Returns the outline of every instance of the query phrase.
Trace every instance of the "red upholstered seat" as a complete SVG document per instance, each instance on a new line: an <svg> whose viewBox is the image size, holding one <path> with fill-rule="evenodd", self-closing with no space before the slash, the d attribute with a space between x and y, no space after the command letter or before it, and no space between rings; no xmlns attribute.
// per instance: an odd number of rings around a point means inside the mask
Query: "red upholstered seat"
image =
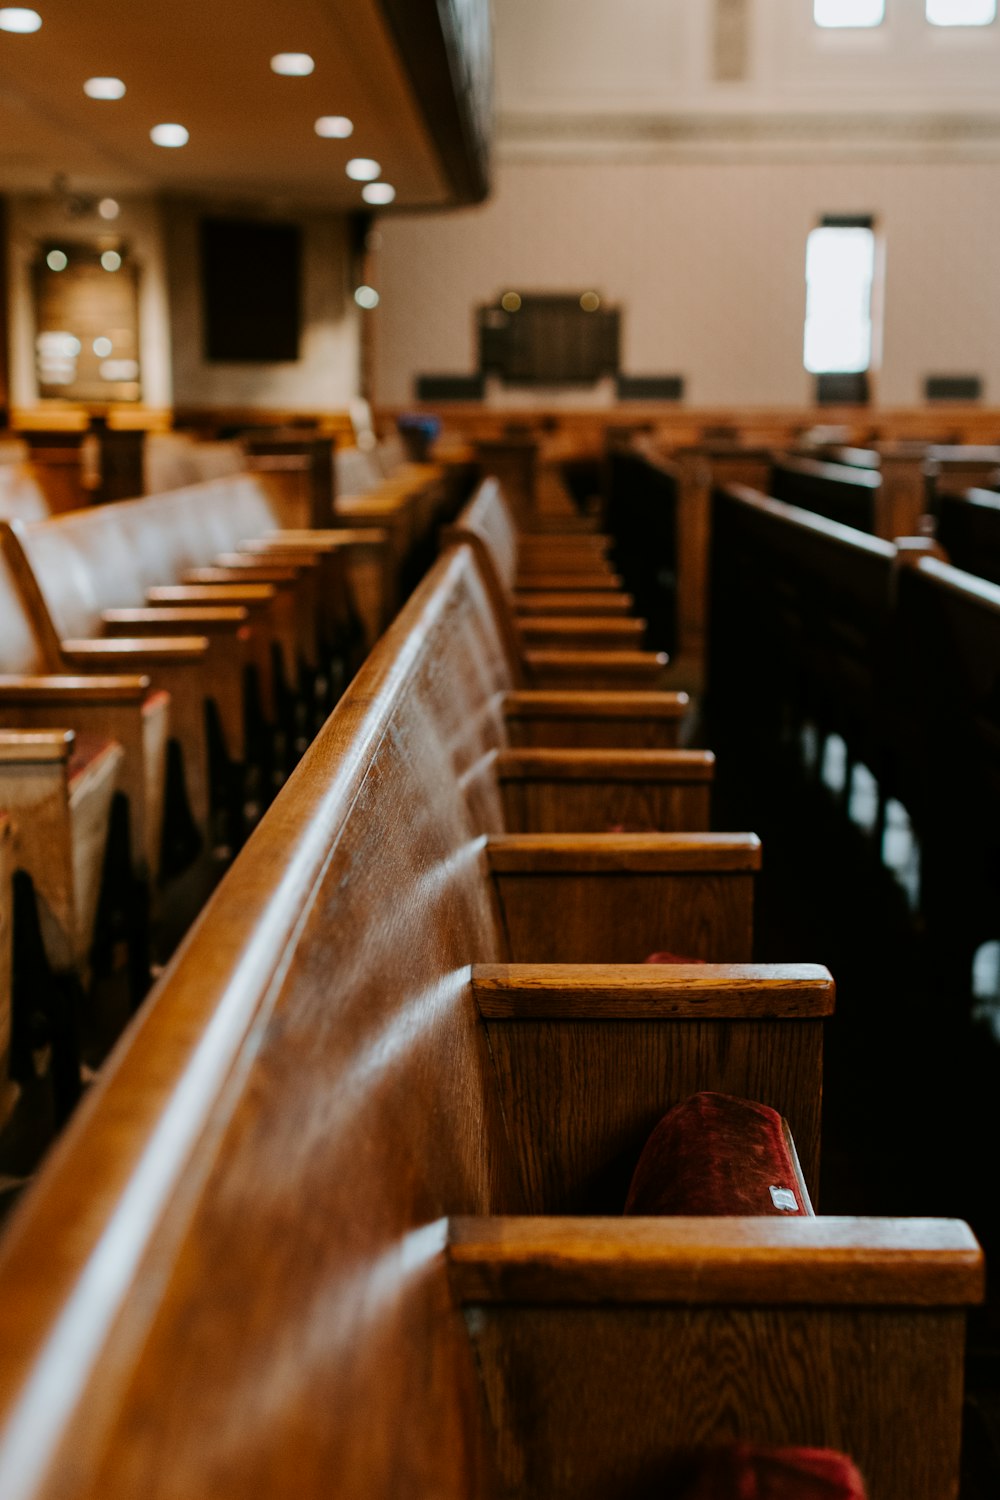
<svg viewBox="0 0 1000 1500"><path fill-rule="evenodd" d="M670 1110L656 1126L645 1146L633 1176L625 1207L625 1214L700 1216L811 1215L812 1211L781 1116L768 1106L717 1093L704 1092L693 1095Z"/></svg>
<svg viewBox="0 0 1000 1500"><path fill-rule="evenodd" d="M864 1483L854 1464L845 1456L828 1450L759 1448L741 1445L709 1454L695 1464L695 1468L681 1488L671 1487L667 1492L672 1500L867 1500Z"/></svg>

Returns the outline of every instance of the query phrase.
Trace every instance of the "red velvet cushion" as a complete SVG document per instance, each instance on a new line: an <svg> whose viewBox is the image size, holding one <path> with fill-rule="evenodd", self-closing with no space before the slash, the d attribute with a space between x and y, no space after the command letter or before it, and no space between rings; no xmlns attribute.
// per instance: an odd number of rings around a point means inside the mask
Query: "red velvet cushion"
<svg viewBox="0 0 1000 1500"><path fill-rule="evenodd" d="M708 1455L699 1464L692 1484L679 1492L671 1491L680 1500L866 1500L865 1488L859 1472L848 1458L829 1450L760 1448L740 1445Z"/></svg>
<svg viewBox="0 0 1000 1500"><path fill-rule="evenodd" d="M693 1095L669 1111L654 1129L645 1146L633 1176L625 1208L625 1214L715 1216L810 1214L812 1209L802 1195L780 1115L768 1106L717 1093L704 1092Z"/></svg>

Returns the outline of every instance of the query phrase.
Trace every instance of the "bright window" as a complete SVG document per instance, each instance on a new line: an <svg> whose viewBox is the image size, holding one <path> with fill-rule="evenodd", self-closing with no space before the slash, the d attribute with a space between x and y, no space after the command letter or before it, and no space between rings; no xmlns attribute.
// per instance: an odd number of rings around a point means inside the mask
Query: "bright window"
<svg viewBox="0 0 1000 1500"><path fill-rule="evenodd" d="M885 12L885 0L814 0L814 21L819 26L829 28L865 28L876 27L883 23Z"/></svg>
<svg viewBox="0 0 1000 1500"><path fill-rule="evenodd" d="M875 237L871 228L820 226L808 238L806 265L807 295L803 361L807 370L814 374L864 372L870 367L872 344L871 298L875 259Z"/></svg>
<svg viewBox="0 0 1000 1500"><path fill-rule="evenodd" d="M996 0L926 0L926 19L932 24L939 26L982 26L990 24L995 20L997 12Z"/></svg>

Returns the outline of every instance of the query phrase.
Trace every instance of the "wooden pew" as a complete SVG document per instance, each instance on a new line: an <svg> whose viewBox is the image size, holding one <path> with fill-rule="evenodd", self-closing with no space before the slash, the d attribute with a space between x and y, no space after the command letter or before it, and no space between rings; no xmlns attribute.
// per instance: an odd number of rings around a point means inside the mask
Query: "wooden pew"
<svg viewBox="0 0 1000 1500"><path fill-rule="evenodd" d="M884 784L889 776L888 688L892 647L896 549L882 540L738 485L716 493L713 524L713 625L710 655L710 699L713 730L724 744L735 738L745 747L798 732L807 722L815 726L821 739L834 732L844 737L851 762L861 760Z"/></svg>
<svg viewBox="0 0 1000 1500"><path fill-rule="evenodd" d="M883 535L878 526L878 494L882 479L878 472L787 455L778 455L773 462L768 492L774 498L869 534Z"/></svg>
<svg viewBox="0 0 1000 1500"><path fill-rule="evenodd" d="M1000 782L997 682L1000 675L1000 587L931 557L918 557L899 572L897 600L899 650L896 667L899 730L897 755L908 807L921 839L921 900L942 992L967 999L971 992L972 957L978 944L1000 936L997 918Z"/></svg>
<svg viewBox="0 0 1000 1500"><path fill-rule="evenodd" d="M2 464L0 468L0 518L7 520L18 519L29 522L46 519L51 513L50 505L38 477L28 464Z"/></svg>
<svg viewBox="0 0 1000 1500"><path fill-rule="evenodd" d="M86 743L116 741L125 751L119 783L128 805L131 861L137 885L147 887L159 873L165 795L167 743L172 705L167 691L152 689L149 677L135 670L114 676L102 671L74 675L39 632L35 618L10 567L6 551L0 549L0 728L8 730L31 729L74 730ZM132 663L136 658L127 651L118 663Z"/></svg>
<svg viewBox="0 0 1000 1500"><path fill-rule="evenodd" d="M970 489L960 493L940 492L937 499L936 538L956 568L994 583L1000 583L1000 495L984 489Z"/></svg>
<svg viewBox="0 0 1000 1500"><path fill-rule="evenodd" d="M876 1490L886 1500L940 1500L930 1486L954 1461L962 1304L979 1295L979 1256L966 1231L954 1226L818 1222L811 1241L790 1239L784 1222L747 1221L754 1265L736 1267L730 1221L633 1223L625 1236L614 1220L522 1220L525 1212L595 1211L626 1150L682 1087L735 1087L752 1079L795 1123L815 1161L820 1031L832 997L825 971L637 966L541 970L510 917L515 870L496 880L513 843L478 837L454 772L448 690L438 664L454 629L455 592L469 585L468 554L456 549L439 563L374 652L217 893L0 1246L0 1490L22 1500L157 1490L164 1500L286 1495L290 1469L305 1500L328 1493L331 1471L346 1494L487 1499L511 1476L489 1418L496 1409L492 1293L511 1278L485 1268L532 1227L573 1250L533 1256L543 1274L519 1301L519 1331L532 1316L526 1303L553 1292L561 1308L579 1299L608 1323L586 1364L606 1392L636 1323L671 1334L670 1302L721 1309L693 1319L714 1339L698 1370L709 1439L781 1425L790 1438L846 1436L867 1460L932 1360L937 1386L903 1471L910 1488ZM561 876L592 880L642 951L662 931L679 887L732 881L732 900L707 899L699 941L733 959L747 951L751 847L730 843L731 870L671 872L677 841L605 839L533 844L534 869L556 857ZM845 1383L845 1351L895 1375L862 1430ZM526 1451L529 1481L547 1469L559 1395L538 1386L538 1443ZM749 1357L733 1403L731 1361L719 1356L713 1317L734 1326ZM642 1335L631 1382L676 1368L670 1345ZM569 886L548 915L554 948L573 904ZM590 941L603 961L620 944L610 917ZM750 1399L766 1382L770 1404L755 1418ZM649 1403L635 1405L630 1431L641 1428ZM658 1443L668 1457L675 1426Z"/></svg>
<svg viewBox="0 0 1000 1500"><path fill-rule="evenodd" d="M3 868L6 900L14 872L30 881L32 908L29 920L39 928L47 974L23 952L20 961L23 1004L29 1000L35 1010L47 1013L50 1034L55 1115L64 1122L80 1096L79 1014L89 995L91 954L112 820L112 802L120 781L124 751L115 741L77 739L71 730L0 731L0 803L10 820L4 832ZM5 1086L9 1076L11 1034L8 990L0 1051L0 1076ZM10 926L0 932L0 945L9 970ZM126 890L111 893L120 910L127 902ZM11 921L7 907L2 924Z"/></svg>
<svg viewBox="0 0 1000 1500"><path fill-rule="evenodd" d="M80 511L29 527L0 524L0 546L10 590L19 596L24 627L33 640L34 671L53 673L105 673L124 670L150 674L155 689L171 694L170 732L181 746L185 790L191 817L202 834L208 833L210 818L210 782L203 702L210 696L208 681L228 669L211 649L209 639L185 622L186 634L178 634L179 621L171 621L172 634L156 638L139 635L105 640L88 639L101 610L95 578L123 591L107 602L127 602L140 572L140 546L116 529L116 507L102 507L91 512ZM159 873L159 837L146 866L154 879ZM9 660L8 671L25 671L24 662Z"/></svg>
<svg viewBox="0 0 1000 1500"><path fill-rule="evenodd" d="M635 623L618 616L514 616L511 608L517 581L517 535L496 481L486 480L452 526L443 531L443 543L464 542L472 546L490 586L495 608L508 635L511 656L519 656L528 680L538 687L575 685L602 688L652 687L658 685L667 659L662 655L635 649ZM575 574L562 574L560 579L573 583Z"/></svg>
<svg viewBox="0 0 1000 1500"><path fill-rule="evenodd" d="M11 1073L12 983L13 884L12 830L9 816L0 810L0 1127L8 1119L16 1103L19 1091Z"/></svg>

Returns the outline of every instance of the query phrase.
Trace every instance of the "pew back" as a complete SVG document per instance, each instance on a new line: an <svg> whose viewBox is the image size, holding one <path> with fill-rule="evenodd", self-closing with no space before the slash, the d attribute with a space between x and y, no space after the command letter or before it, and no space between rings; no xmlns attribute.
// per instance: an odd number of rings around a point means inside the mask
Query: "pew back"
<svg viewBox="0 0 1000 1500"><path fill-rule="evenodd" d="M784 455L778 457L773 464L769 492L775 498L861 531L871 534L876 530L876 496L881 484L881 475L876 471Z"/></svg>
<svg viewBox="0 0 1000 1500"><path fill-rule="evenodd" d="M456 707L446 645L489 607L468 548L445 554L381 641L228 875L79 1113L0 1247L0 1491L11 1500L155 1494L162 1500L231 1500L296 1493L317 1500L335 1483L344 1494L467 1500L495 1493L473 1357L447 1282L445 1215L524 1212L521 1166L509 1146L496 1075L474 993L471 964L507 961L507 929L485 849L454 773L476 754L483 721L470 731ZM482 646L469 649L483 702L492 705L500 683L485 625ZM648 849L628 846L616 869L625 877L649 863Z"/></svg>

